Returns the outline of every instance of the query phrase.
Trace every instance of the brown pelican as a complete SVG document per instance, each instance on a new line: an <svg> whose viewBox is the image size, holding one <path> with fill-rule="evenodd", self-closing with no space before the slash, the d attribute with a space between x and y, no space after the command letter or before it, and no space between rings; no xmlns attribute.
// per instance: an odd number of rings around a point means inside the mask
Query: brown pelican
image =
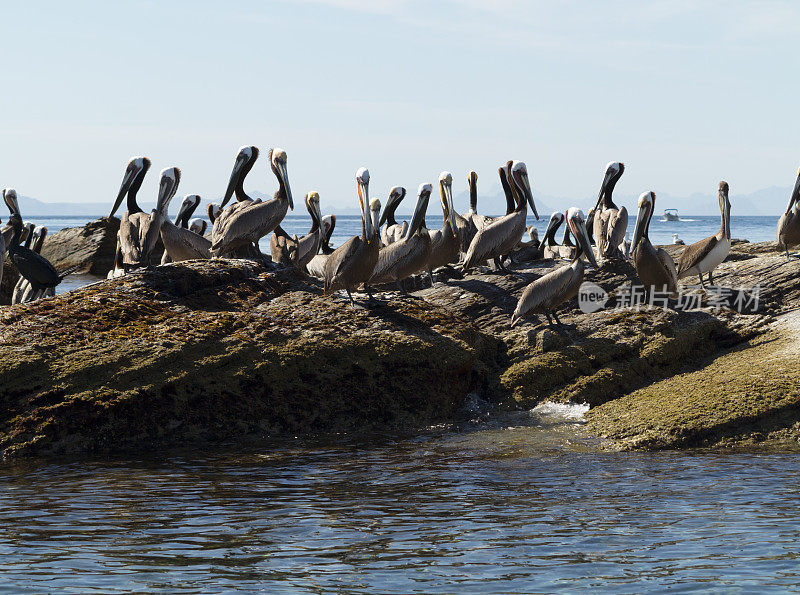
<svg viewBox="0 0 800 595"><path fill-rule="evenodd" d="M425 226L424 220L432 188L431 184L421 184L418 190L418 199L411 223L404 238L387 246L383 247L380 251L377 264L370 280L370 284L388 283L393 281L402 292L400 281L427 267L431 250L431 237Z"/></svg>
<svg viewBox="0 0 800 595"><path fill-rule="evenodd" d="M356 174L359 202L362 213L362 234L351 238L330 254L325 264L324 275L324 290L326 294L345 288L352 306L354 303L351 292L363 282L371 301L375 301L367 284L377 263L380 249L380 242L377 223L380 212L380 202L376 198L368 204L369 171L362 167Z"/></svg>
<svg viewBox="0 0 800 595"><path fill-rule="evenodd" d="M198 218L194 218L189 221L188 225L188 229L192 232L200 236L204 236L207 228L207 223L204 219Z"/></svg>
<svg viewBox="0 0 800 595"><path fill-rule="evenodd" d="M12 188L7 188L2 191L3 198L11 214L20 213L16 191ZM13 227L10 221L0 229L0 234L3 237L6 248L10 245L13 234Z"/></svg>
<svg viewBox="0 0 800 595"><path fill-rule="evenodd" d="M128 165L125 176L112 212L112 216L127 193L128 207L121 219L118 235L122 257L123 266L125 270L148 264L148 260L157 243L161 224L164 214L156 209L147 214L142 211L136 202L135 197L146 173L150 166L150 162L147 158L139 157L131 160Z"/></svg>
<svg viewBox="0 0 800 595"><path fill-rule="evenodd" d="M31 287L30 302L38 299L44 292L57 286L69 272L59 274L49 261L29 248L20 245L22 229L22 219L18 212L14 212L10 219L13 230L12 240L7 250L8 256L22 277L27 280Z"/></svg>
<svg viewBox="0 0 800 595"><path fill-rule="evenodd" d="M477 186L478 174L472 169L468 174L469 198L470 210L462 217L470 223L470 230L464 253L468 248L476 232L497 219L497 217L478 214L477 209L478 196L477 191ZM505 177L505 170L501 167L501 181L507 201L507 215L514 210L514 203L510 188Z"/></svg>
<svg viewBox="0 0 800 595"><path fill-rule="evenodd" d="M518 245L526 230L527 207L529 203L537 220L538 216L530 187L526 165L519 161L509 162L506 172L510 186L516 202L516 207L513 212L496 220L478 231L469 247L463 267L464 272L478 264L491 258L498 269L508 272L502 262L503 258L510 253Z"/></svg>
<svg viewBox="0 0 800 595"><path fill-rule="evenodd" d="M731 243L730 220L730 203L728 198L729 188L728 183L722 180L719 184L718 196L721 215L721 223L720 230L714 235L693 244L686 246L679 259L677 265L678 280L689 276L698 275L701 285L704 286L702 275L708 273L709 282L713 284L712 272L727 256L730 250Z"/></svg>
<svg viewBox="0 0 800 595"><path fill-rule="evenodd" d="M293 209L293 200L288 178L286 152L278 148L269 152L270 167L278 179L279 187L272 200L245 203L229 215L227 210L215 221L212 231L212 254L220 256L237 248L251 244L257 248L260 238L270 233L281 223L289 208ZM235 167L230 183L237 175ZM227 200L223 200L223 207Z"/></svg>
<svg viewBox="0 0 800 595"><path fill-rule="evenodd" d="M188 229L191 216L199 205L201 200L200 196L196 194L185 195L178 213L174 220L174 225L184 229ZM174 261L173 260L165 248L160 264L166 264ZM162 228L162 237L164 232Z"/></svg>
<svg viewBox="0 0 800 595"><path fill-rule="evenodd" d="M614 203L612 199L613 190L624 171L624 164L619 162L611 162L607 166L593 215L593 234L597 247L597 255L600 260L620 255L619 248L625 238L628 222L628 215L627 210L624 206L620 209Z"/></svg>
<svg viewBox="0 0 800 595"><path fill-rule="evenodd" d="M678 277L675 263L668 253L661 248L655 248L649 240L649 227L655 205L655 194L651 191L642 193L638 200L638 211L632 244L634 264L639 278L648 291L661 290L674 294L676 290Z"/></svg>
<svg viewBox="0 0 800 595"><path fill-rule="evenodd" d="M29 301L32 293L32 288L30 284L25 278L20 276L13 290L11 302L13 304L21 303ZM42 226L37 226L29 236L33 240L29 243L26 242L26 248L32 249L35 253L40 254L47 234L47 228ZM51 291L54 296L54 288L47 291L48 295Z"/></svg>
<svg viewBox="0 0 800 595"><path fill-rule="evenodd" d="M207 207L207 215L212 225L214 224L217 218L218 218L222 211L221 207L215 203L210 203Z"/></svg>
<svg viewBox="0 0 800 595"><path fill-rule="evenodd" d="M512 327L523 317L532 314L545 314L551 326L553 325L552 315L557 324L561 324L555 311L558 306L574 297L577 293L584 277L584 265L580 255L584 254L594 266L597 266L590 244L582 213L579 209L573 207L566 212L566 222L578 245L578 249L573 257L572 263L546 274L529 284L524 290L518 302L512 317Z"/></svg>
<svg viewBox="0 0 800 595"><path fill-rule="evenodd" d="M313 191L305 195L304 202L312 220L312 227L308 234L299 238L295 235L290 237L279 225L275 230L271 239L271 248L272 258L274 262L293 266L303 272L306 266L317 254L321 245L327 241L321 226L321 214L319 192Z"/></svg>
<svg viewBox="0 0 800 595"><path fill-rule="evenodd" d="M777 234L778 246L784 248L787 258L789 257L788 247L800 245L800 170L790 197L789 203L785 212L779 219L777 227Z"/></svg>
<svg viewBox="0 0 800 595"><path fill-rule="evenodd" d="M543 258L548 259L565 259L572 260L575 254L576 248L566 233L561 245L556 242L555 235L565 219L564 213L557 211L552 214L545 232L544 239L540 246L540 253ZM565 225L565 229L569 232L569 225Z"/></svg>
<svg viewBox="0 0 800 595"><path fill-rule="evenodd" d="M329 256L334 250L330 245L330 240L336 225L336 218L334 214L323 217L322 222L323 232L325 237L325 241L321 246L322 253L314 256L306 266L306 272L311 275L320 279L324 278L324 272L325 264Z"/></svg>
<svg viewBox="0 0 800 595"><path fill-rule="evenodd" d="M426 267L432 284L433 280L431 271L439 267L457 262L461 248L461 239L458 234L455 219L455 213L452 200L452 174L446 171L439 175L439 188L444 220L442 229L429 232L431 239L430 253Z"/></svg>
<svg viewBox="0 0 800 595"><path fill-rule="evenodd" d="M406 195L406 188L397 186L391 189L383 213L379 222L379 227L387 226L381 231L381 239L383 246L387 246L402 239L406 235L408 228L408 222L405 221L401 224L396 222L395 213L397 208Z"/></svg>
<svg viewBox="0 0 800 595"><path fill-rule="evenodd" d="M150 160L146 157L132 157L127 166L126 171L120 190L108 218L113 217L115 213L121 205L127 193L127 210L129 214L139 213L143 212L136 202L136 196L144 178L151 165Z"/></svg>
<svg viewBox="0 0 800 595"><path fill-rule="evenodd" d="M201 198L197 195L189 195L183 201L174 224L164 217L161 226L160 234L165 250L172 262L180 262L185 260L210 258L211 241L188 228L187 218L196 208ZM171 168L172 173L162 171L162 183L159 196L159 207L162 212L166 213L170 201L176 192L180 177L180 171L176 168ZM169 180L175 180L171 186Z"/></svg>

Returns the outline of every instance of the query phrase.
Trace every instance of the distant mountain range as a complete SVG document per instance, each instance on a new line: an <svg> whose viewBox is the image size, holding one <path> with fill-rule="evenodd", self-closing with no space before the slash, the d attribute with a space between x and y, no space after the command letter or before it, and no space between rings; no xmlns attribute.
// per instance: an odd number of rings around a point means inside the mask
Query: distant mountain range
<svg viewBox="0 0 800 595"><path fill-rule="evenodd" d="M780 215L785 209L792 188L772 186L746 195L735 194L730 197L733 215ZM23 215L38 216L99 216L107 214L111 206L110 202L94 203L87 202L75 203L64 202L46 203L30 197L20 196L19 201ZM682 197L674 196L656 191L658 214L669 208L675 208L683 215L717 215L719 211L716 195L697 193ZM596 195L576 199L552 196L539 193L534 189L535 201L540 218L547 219L555 208L565 209L570 206L578 206L586 212L595 204ZM487 192L482 191L479 196L478 211L484 214L497 214L505 211L505 199L499 184ZM635 217L637 196L614 193L615 204L627 206L630 217ZM454 196L455 209L461 213L468 211L468 192L464 190ZM359 215L359 210L354 206L327 208L323 199L323 213L333 212L344 215ZM403 217L409 217L413 208L415 197L408 195L401 206ZM431 198L429 209L432 214L441 212L437 195ZM140 205L143 210L148 211L155 207L155 203L142 201ZM254 197L271 199L272 195L256 191L249 194ZM295 214L305 214L302 203L295 208ZM119 212L124 211L124 203Z"/></svg>

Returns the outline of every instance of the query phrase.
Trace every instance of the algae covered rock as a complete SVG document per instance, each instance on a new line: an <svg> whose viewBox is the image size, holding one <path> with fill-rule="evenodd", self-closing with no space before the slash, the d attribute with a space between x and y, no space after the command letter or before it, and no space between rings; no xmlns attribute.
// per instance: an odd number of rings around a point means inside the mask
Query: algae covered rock
<svg viewBox="0 0 800 595"><path fill-rule="evenodd" d="M480 351L495 348L469 321L410 296L370 309L351 309L345 300L321 296L319 289L287 270L243 260L189 261L150 269L40 302L0 310L0 390L0 446L6 456L36 453L65 453L136 448L154 443L183 444L300 433L412 427L450 417L473 385L481 383Z"/></svg>

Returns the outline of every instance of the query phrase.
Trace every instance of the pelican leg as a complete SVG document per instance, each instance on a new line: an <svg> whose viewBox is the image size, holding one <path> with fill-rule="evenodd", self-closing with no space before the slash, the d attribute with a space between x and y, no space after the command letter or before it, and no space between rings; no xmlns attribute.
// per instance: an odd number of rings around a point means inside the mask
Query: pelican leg
<svg viewBox="0 0 800 595"><path fill-rule="evenodd" d="M347 293L350 301L351 307L355 307L355 303L352 296L351 292L349 288L346 288Z"/></svg>
<svg viewBox="0 0 800 595"><path fill-rule="evenodd" d="M714 280L713 282L712 271L709 271L707 275L708 275L709 284L713 286Z"/></svg>
<svg viewBox="0 0 800 595"><path fill-rule="evenodd" d="M428 269L428 275L430 282L432 288L434 285L434 280L432 276L432 272L431 269Z"/></svg>
<svg viewBox="0 0 800 595"><path fill-rule="evenodd" d="M552 328L554 328L553 320L549 311L546 311L545 314L547 318L549 326Z"/></svg>
<svg viewBox="0 0 800 595"><path fill-rule="evenodd" d="M371 304L379 304L381 303L378 299L374 297L372 293L371 288L369 285L365 284L364 287L368 295L368 303Z"/></svg>
<svg viewBox="0 0 800 595"><path fill-rule="evenodd" d="M560 320L557 315L556 311L554 310L552 313L552 315L555 321L556 325L561 326L563 326Z"/></svg>

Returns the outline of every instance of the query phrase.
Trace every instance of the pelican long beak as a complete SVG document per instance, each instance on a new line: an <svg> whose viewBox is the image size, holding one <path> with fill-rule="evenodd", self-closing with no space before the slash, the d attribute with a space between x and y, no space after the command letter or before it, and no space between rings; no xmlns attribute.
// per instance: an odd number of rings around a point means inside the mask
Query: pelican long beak
<svg viewBox="0 0 800 595"><path fill-rule="evenodd" d="M599 192L594 209L595 211L600 208L601 203L607 188L609 182L611 178L611 174L607 171L604 176L600 191Z"/></svg>
<svg viewBox="0 0 800 595"><path fill-rule="evenodd" d="M156 208L156 212L166 215L169 204L177 191L180 179L180 170L175 167L165 169L161 173L159 187L159 191Z"/></svg>
<svg viewBox="0 0 800 595"><path fill-rule="evenodd" d="M411 223L404 238L404 242L407 243L414 234L421 229L423 223L425 218L430 196L430 191L424 188L419 194L417 203L412 218Z"/></svg>
<svg viewBox="0 0 800 595"><path fill-rule="evenodd" d="M112 218L121 205L123 200L137 176L141 170L132 162L128 166L118 193L111 211L108 218Z"/></svg>
<svg viewBox="0 0 800 595"><path fill-rule="evenodd" d="M635 251L637 246L643 237L649 217L650 203L646 202L643 202L638 211L634 233L631 245L631 252Z"/></svg>
<svg viewBox="0 0 800 595"><path fill-rule="evenodd" d="M246 156L240 153L237 157L222 201L220 205L220 209L224 209L225 205L229 202L234 193L236 185L242 170L247 160Z"/></svg>
<svg viewBox="0 0 800 595"><path fill-rule="evenodd" d="M175 219L175 225L188 226L188 221L194 211L196 207L196 203L191 202L187 201L183 201L180 208L178 213Z"/></svg>
<svg viewBox="0 0 800 595"><path fill-rule="evenodd" d="M294 205L293 201L292 192L289 183L287 166L285 162L277 162L276 165L284 187L286 192L290 209L294 211Z"/></svg>
<svg viewBox="0 0 800 595"><path fill-rule="evenodd" d="M450 183L440 182L440 187L442 194L443 200L446 210L446 216L450 223L452 235L456 238L458 234L455 219L455 214L452 197L452 186Z"/></svg>
<svg viewBox="0 0 800 595"><path fill-rule="evenodd" d="M539 216L535 205L533 195L531 189L527 172L523 171L517 174L521 183L522 188L525 200L528 202L532 210L537 221L539 220Z"/></svg>
<svg viewBox="0 0 800 595"><path fill-rule="evenodd" d="M554 238L556 232L561 222L561 218L557 216L551 216L544 234L544 240Z"/></svg>
<svg viewBox="0 0 800 595"><path fill-rule="evenodd" d="M372 225L371 216L369 210L369 203L368 192L369 184L368 179L366 180L359 178L358 181L358 197L361 209L365 227L366 236L369 240L372 236Z"/></svg>
<svg viewBox="0 0 800 595"><path fill-rule="evenodd" d="M598 267L594 254L589 241L588 231L583 221L579 220L575 226L573 221L572 229L578 242L581 246L585 255L591 264L596 268Z"/></svg>
<svg viewBox="0 0 800 595"><path fill-rule="evenodd" d="M787 215L791 211L793 206L800 205L800 170L798 170L798 176L790 198L789 204L786 211Z"/></svg>

